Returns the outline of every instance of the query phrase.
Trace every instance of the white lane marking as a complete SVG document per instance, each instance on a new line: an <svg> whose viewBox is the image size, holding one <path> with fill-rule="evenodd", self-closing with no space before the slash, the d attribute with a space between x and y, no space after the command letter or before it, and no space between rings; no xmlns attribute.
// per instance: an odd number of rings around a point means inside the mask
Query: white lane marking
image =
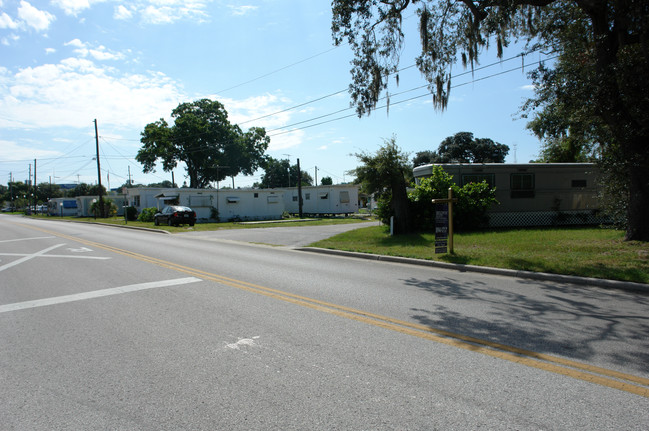
<svg viewBox="0 0 649 431"><path fill-rule="evenodd" d="M56 238L52 236L48 236L46 237L40 237L26 238L18 239L4 240L0 240L0 243L14 242L23 241L34 240L47 239Z"/></svg>
<svg viewBox="0 0 649 431"><path fill-rule="evenodd" d="M65 244L60 244L53 246L30 255L26 255L22 258L2 266L0 266L0 272L24 262L36 257L40 256L56 248L63 246Z"/></svg>
<svg viewBox="0 0 649 431"><path fill-rule="evenodd" d="M193 277L144 283L130 285L114 288L105 289L75 294L35 300L3 305L0 305L0 313L8 312L26 309L46 306L77 301L133 292L142 290L174 286L198 282L203 280Z"/></svg>
<svg viewBox="0 0 649 431"><path fill-rule="evenodd" d="M67 250L71 252L79 253L90 252L94 250L84 247L80 247L82 248L68 248Z"/></svg>
<svg viewBox="0 0 649 431"><path fill-rule="evenodd" d="M259 339L261 337L259 336L254 336L256 337L239 339L236 343L232 343L226 344L225 348L229 348L235 350L239 350L243 346L256 346L256 344L255 340Z"/></svg>
<svg viewBox="0 0 649 431"><path fill-rule="evenodd" d="M42 255L37 257L52 258L59 258L82 259L88 259L103 260L112 259L109 257L87 256L68 255L64 255L48 254L46 255ZM16 257L21 256L31 256L26 254L12 253L0 253L0 256L12 256Z"/></svg>

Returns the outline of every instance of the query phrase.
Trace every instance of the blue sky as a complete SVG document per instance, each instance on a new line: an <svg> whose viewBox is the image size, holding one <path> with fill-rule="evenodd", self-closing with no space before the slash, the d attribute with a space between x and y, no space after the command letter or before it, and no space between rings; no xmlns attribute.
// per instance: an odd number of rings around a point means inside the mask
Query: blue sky
<svg viewBox="0 0 649 431"><path fill-rule="evenodd" d="M140 146L140 133L146 124L170 116L171 110L181 103L206 97L223 102L231 121L246 130L253 126L265 127L272 140L267 154L276 158L300 159L302 169L318 177L331 176L335 183L353 180L347 172L359 164L352 153L373 152L393 134L402 150L413 156L418 151L435 150L443 139L463 130L510 146L507 162L527 162L539 153L539 141L525 129L526 121L517 117L520 104L533 93L519 57L520 48L510 47L499 62L491 51L484 54L479 69L472 74L456 66L449 108L443 112L435 111L421 75L414 67L401 71L399 85L390 81L390 109L379 108L368 117L355 117L347 91L351 54L349 46L332 46L330 0L264 0L240 2L233 0L54 0L48 1L0 0L0 184L28 179L30 163L37 159L37 182L71 183L78 182L97 183L93 119L98 122L102 184L115 188L126 182L129 170L134 182L146 184L172 179L160 166L153 174L144 174L134 158ZM400 65L404 68L413 64L418 47L416 20L412 10L405 20L407 37ZM236 188L251 186L263 172L234 178ZM176 183L183 184L184 168L180 166L174 170ZM534 55L525 58L528 65L542 59Z"/></svg>

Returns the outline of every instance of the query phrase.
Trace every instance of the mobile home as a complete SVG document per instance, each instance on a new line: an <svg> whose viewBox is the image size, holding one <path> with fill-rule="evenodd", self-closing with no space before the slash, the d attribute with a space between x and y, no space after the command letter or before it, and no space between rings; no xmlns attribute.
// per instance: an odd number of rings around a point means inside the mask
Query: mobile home
<svg viewBox="0 0 649 431"><path fill-rule="evenodd" d="M127 198L130 205L136 207L139 213L142 209L152 207L161 209L165 206L174 204L191 207L197 214L198 222L206 222L214 219L217 214L220 221L241 220L269 220L280 219L285 210L282 190L234 189L223 189L157 188L140 187L127 189Z"/></svg>
<svg viewBox="0 0 649 431"><path fill-rule="evenodd" d="M338 215L342 214L347 215L358 212L359 204L358 185L331 185L329 186L307 186L301 188L302 196L302 213L308 215ZM284 198L284 202L287 212L294 214L299 213L299 203L298 188L285 189Z"/></svg>
<svg viewBox="0 0 649 431"><path fill-rule="evenodd" d="M496 199L500 202L489 210L489 226L494 227L587 224L596 224L604 221L599 213L600 206L598 198L598 182L599 171L596 165L589 163L541 163L519 164L487 163L483 164L438 164L452 177L454 182L461 186L468 183L485 181L491 186L496 188ZM435 165L425 165L414 168L414 176L417 183L423 178L430 176Z"/></svg>

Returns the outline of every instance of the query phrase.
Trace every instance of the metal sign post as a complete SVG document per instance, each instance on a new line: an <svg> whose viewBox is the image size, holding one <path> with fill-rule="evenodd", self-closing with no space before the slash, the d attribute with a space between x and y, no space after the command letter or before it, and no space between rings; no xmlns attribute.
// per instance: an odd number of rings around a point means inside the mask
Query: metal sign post
<svg viewBox="0 0 649 431"><path fill-rule="evenodd" d="M448 188L448 199L433 199L432 202L436 206L435 227L435 254L442 253L454 253L453 242L453 203L457 202L457 198L453 198L452 188Z"/></svg>

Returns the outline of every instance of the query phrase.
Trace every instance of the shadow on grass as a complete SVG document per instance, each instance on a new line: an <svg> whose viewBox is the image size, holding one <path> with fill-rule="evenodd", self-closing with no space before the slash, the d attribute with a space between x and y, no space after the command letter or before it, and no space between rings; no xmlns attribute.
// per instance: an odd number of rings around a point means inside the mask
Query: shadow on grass
<svg viewBox="0 0 649 431"><path fill-rule="evenodd" d="M525 284L539 285L538 281L512 280L507 288L494 287L478 280L472 281L450 277L422 280L415 277L402 280L405 285L416 287L431 294L435 299L430 307L411 308L413 318L427 326L537 352L566 356L579 360L591 360L633 369L643 373L649 373L649 317L645 311L649 305L649 296L640 296L622 292L613 292L546 283L540 283L542 289L526 290Z"/></svg>

